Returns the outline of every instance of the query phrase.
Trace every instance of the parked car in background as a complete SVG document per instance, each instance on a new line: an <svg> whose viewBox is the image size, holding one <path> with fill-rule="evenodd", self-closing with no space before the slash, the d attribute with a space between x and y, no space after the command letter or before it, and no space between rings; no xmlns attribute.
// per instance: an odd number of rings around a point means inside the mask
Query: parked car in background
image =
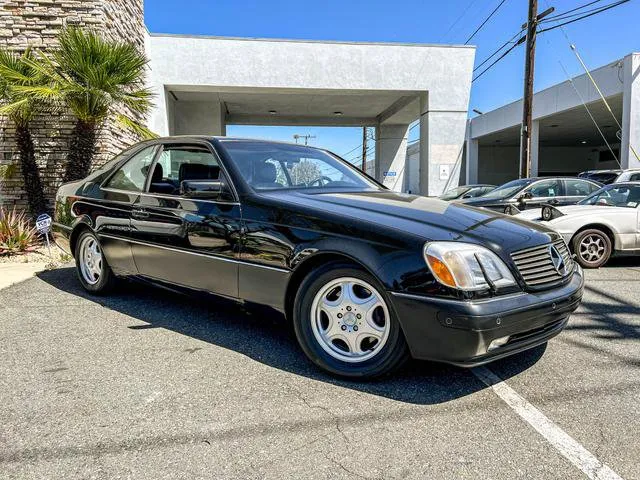
<svg viewBox="0 0 640 480"><path fill-rule="evenodd" d="M240 301L265 305L283 313L292 324L300 347L312 362L330 373L350 377L369 377L384 374L399 366L409 356L467 366L478 365L534 347L559 334L582 299L583 271L574 263L560 235L549 228L453 202L390 191L332 153L307 146L241 139L196 136L158 139L140 143L83 180L61 186L57 194L54 232L56 241L74 255L80 284L90 293L104 294L118 277L130 277L177 289L204 291Z"/></svg>
<svg viewBox="0 0 640 480"><path fill-rule="evenodd" d="M608 185L581 201L576 205L560 207L546 206L539 210L532 210L518 214L516 218L531 220L548 226L559 232L575 254L578 263L587 268L596 268L605 264L612 254L640 254L640 182L627 182Z"/></svg>
<svg viewBox="0 0 640 480"><path fill-rule="evenodd" d="M604 169L602 170L590 170L579 173L578 176L580 178L584 178L592 180L604 185L612 183L616 180L616 178L624 171L620 169Z"/></svg>
<svg viewBox="0 0 640 480"><path fill-rule="evenodd" d="M496 188L496 185L478 184L472 185L465 185L453 188L442 194L439 198L443 200L452 200L468 198L473 198L478 197L487 193Z"/></svg>
<svg viewBox="0 0 640 480"><path fill-rule="evenodd" d="M511 181L498 187L484 195L476 198L460 200L466 204L482 207L509 214L512 206L520 210L540 207L544 204L561 205L574 204L599 189L601 185L591 180L567 177L568 178L528 178Z"/></svg>
<svg viewBox="0 0 640 480"><path fill-rule="evenodd" d="M623 171L618 175L613 183L620 183L632 181L640 181L640 169L628 169Z"/></svg>

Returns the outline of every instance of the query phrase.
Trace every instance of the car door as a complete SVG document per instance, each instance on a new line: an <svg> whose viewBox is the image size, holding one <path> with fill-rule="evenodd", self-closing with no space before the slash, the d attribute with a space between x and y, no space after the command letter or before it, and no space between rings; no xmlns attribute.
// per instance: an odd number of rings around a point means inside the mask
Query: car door
<svg viewBox="0 0 640 480"><path fill-rule="evenodd" d="M574 204L586 197L600 188L597 184L578 178L570 178L568 179L563 179L564 189L564 196L561 203L567 205L570 204Z"/></svg>
<svg viewBox="0 0 640 480"><path fill-rule="evenodd" d="M563 204L563 187L562 182L558 179L545 179L533 183L524 190L521 195L523 199L523 203L526 209L540 207L544 204L559 205Z"/></svg>
<svg viewBox="0 0 640 480"><path fill-rule="evenodd" d="M145 190L140 196L132 211L133 255L139 274L155 279L231 297L238 297L238 257L240 245L241 223L241 210L232 186L218 157L208 143L165 143L152 168L152 173ZM224 180L225 187L217 199L204 199L188 197L180 188L184 181L219 180Z"/></svg>
<svg viewBox="0 0 640 480"><path fill-rule="evenodd" d="M100 194L93 196L91 201L79 201L77 213L81 214L85 209L91 212L94 230L100 239L102 248L109 264L116 274L127 275L137 273L131 250L131 217L134 204L138 201L140 194L144 191L149 171L158 149L158 145L150 145L134 151L129 158L111 175L100 186Z"/></svg>

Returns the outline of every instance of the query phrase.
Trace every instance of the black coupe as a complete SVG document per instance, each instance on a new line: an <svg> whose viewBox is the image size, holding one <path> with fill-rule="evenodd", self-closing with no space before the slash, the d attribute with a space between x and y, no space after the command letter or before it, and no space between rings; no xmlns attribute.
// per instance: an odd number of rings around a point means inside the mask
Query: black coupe
<svg viewBox="0 0 640 480"><path fill-rule="evenodd" d="M436 199L392 192L329 151L304 146L233 138L179 137L145 141L126 151L82 181L62 185L57 194L54 230L56 241L75 255L79 281L88 292L105 293L119 277L137 278L176 288L204 291L237 300L274 307L292 321L299 344L311 361L331 373L352 377L372 377L392 370L410 356L466 366L479 365L535 346L560 333L581 300L584 278L560 236L551 229L489 211Z"/></svg>

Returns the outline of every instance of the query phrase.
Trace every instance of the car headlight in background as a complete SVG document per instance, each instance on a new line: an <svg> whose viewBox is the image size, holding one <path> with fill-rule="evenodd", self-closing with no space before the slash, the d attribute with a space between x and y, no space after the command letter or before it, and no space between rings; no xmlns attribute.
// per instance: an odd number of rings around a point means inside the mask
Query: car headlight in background
<svg viewBox="0 0 640 480"><path fill-rule="evenodd" d="M506 265L497 255L484 247L467 243L443 241L445 242L428 242L424 248L424 255L427 265L438 281L444 285L466 291L474 291L492 288L498 288L515 285L515 279Z"/></svg>

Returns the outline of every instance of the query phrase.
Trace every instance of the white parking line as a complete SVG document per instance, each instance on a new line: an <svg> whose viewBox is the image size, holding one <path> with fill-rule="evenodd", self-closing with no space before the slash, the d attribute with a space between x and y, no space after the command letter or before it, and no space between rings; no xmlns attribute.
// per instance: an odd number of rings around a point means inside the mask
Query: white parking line
<svg viewBox="0 0 640 480"><path fill-rule="evenodd" d="M565 457L591 479L606 480L623 480L620 476L609 467L599 460L585 448L510 387L499 377L486 367L477 367L472 370L476 377L488 386L511 408L524 420L528 423L561 453Z"/></svg>

